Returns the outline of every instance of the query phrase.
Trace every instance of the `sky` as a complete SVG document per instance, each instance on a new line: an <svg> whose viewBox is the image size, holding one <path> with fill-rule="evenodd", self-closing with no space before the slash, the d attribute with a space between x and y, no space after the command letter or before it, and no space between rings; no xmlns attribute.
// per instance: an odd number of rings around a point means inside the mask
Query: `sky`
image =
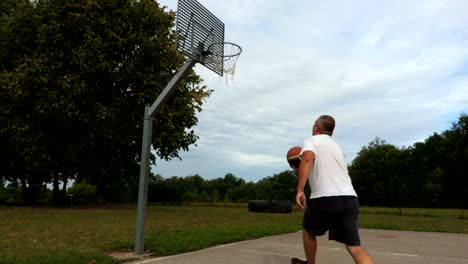
<svg viewBox="0 0 468 264"><path fill-rule="evenodd" d="M244 49L237 62L234 77L221 77L198 63L194 69L204 80L204 84L215 91L206 101L198 116L198 125L194 129L199 138L196 146L192 145L187 152L180 152L181 159L169 161L157 160L151 171L164 177L199 175L205 179L223 178L227 172L252 183L289 169L285 156L290 147L303 144L303 140L310 135L315 118L323 114L332 115L336 120L334 138L342 147L349 165L362 148L378 137L398 147L412 146L415 142L422 141L431 135L449 129L462 113L468 113L468 15L468 1L422 0L407 1L341 0L199 0L199 2L225 24L225 40L239 44ZM159 0L160 4L170 10L177 11L177 0Z"/></svg>

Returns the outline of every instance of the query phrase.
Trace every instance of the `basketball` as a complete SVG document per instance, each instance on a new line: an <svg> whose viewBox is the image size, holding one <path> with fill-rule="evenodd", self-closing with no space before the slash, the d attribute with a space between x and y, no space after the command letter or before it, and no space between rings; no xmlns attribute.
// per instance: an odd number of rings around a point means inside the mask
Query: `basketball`
<svg viewBox="0 0 468 264"><path fill-rule="evenodd" d="M291 148L290 148L287 153L287 160L291 168L293 168L298 169L300 165L300 157L301 149L303 149L299 146L295 146Z"/></svg>

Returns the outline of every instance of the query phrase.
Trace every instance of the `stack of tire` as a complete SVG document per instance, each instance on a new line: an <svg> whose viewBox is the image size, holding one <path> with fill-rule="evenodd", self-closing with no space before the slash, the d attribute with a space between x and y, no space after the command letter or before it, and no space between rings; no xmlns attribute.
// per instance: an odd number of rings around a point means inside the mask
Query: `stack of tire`
<svg viewBox="0 0 468 264"><path fill-rule="evenodd" d="M251 212L272 213L291 213L292 211L292 202L288 200L250 200L248 206L248 210Z"/></svg>

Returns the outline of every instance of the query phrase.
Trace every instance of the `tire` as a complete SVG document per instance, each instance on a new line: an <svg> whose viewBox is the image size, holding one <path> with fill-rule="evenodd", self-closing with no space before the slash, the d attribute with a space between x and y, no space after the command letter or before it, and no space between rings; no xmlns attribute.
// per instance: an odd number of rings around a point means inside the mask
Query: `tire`
<svg viewBox="0 0 468 264"><path fill-rule="evenodd" d="M251 200L249 201L249 205L248 207L250 212L263 212L267 211L270 207L270 202L267 200Z"/></svg>
<svg viewBox="0 0 468 264"><path fill-rule="evenodd" d="M288 200L274 200L271 202L271 206L274 211L278 213L292 213L292 202Z"/></svg>
<svg viewBox="0 0 468 264"><path fill-rule="evenodd" d="M251 212L273 213L291 213L292 211L292 202L288 200L271 200L273 201L265 200L250 200L248 206L248 210Z"/></svg>

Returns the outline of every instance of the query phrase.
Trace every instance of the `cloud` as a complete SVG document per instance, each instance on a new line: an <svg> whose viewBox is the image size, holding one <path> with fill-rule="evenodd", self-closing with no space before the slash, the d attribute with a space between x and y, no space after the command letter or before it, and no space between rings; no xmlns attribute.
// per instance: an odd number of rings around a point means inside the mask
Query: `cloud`
<svg viewBox="0 0 468 264"><path fill-rule="evenodd" d="M253 153L254 154L245 153L234 151L233 152L229 151L227 153L231 160L237 163L241 166L259 166L277 163L284 162L283 158L278 157L278 156Z"/></svg>
<svg viewBox="0 0 468 264"><path fill-rule="evenodd" d="M249 180L257 180L289 168L283 157L292 145L301 145L304 137L309 136L314 119L321 114L331 114L337 119L334 138L342 145L349 164L360 149L377 136L396 146L408 146L433 134L448 129L461 112L467 112L468 76L468 16L468 3L461 1L356 1L280 1L276 0L219 2L212 0L199 1L225 23L227 40L240 44L244 49L238 61L234 80L225 80L200 65L195 66L195 71L203 77L207 86L215 90L204 106L196 130L200 138L197 145L182 155L182 161L158 162L156 170L164 176L198 174L205 178L223 177L227 172ZM166 0L168 6L176 0Z"/></svg>

